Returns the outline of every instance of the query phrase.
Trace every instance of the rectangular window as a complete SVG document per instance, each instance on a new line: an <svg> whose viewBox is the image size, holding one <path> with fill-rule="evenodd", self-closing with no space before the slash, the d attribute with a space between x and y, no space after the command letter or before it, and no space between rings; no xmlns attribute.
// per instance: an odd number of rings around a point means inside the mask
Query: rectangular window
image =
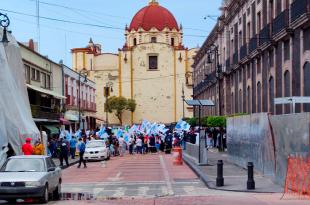
<svg viewBox="0 0 310 205"><path fill-rule="evenodd" d="M157 70L158 68L158 56L149 56L149 70Z"/></svg>
<svg viewBox="0 0 310 205"><path fill-rule="evenodd" d="M310 34L310 27L306 29L303 31L303 45L304 51L309 50L310 50L310 36L309 38Z"/></svg>
<svg viewBox="0 0 310 205"><path fill-rule="evenodd" d="M173 38L171 38L171 46L175 46L175 39Z"/></svg>
<svg viewBox="0 0 310 205"><path fill-rule="evenodd" d="M274 52L275 51L271 50L269 52L269 66L270 68L274 66Z"/></svg>
<svg viewBox="0 0 310 205"><path fill-rule="evenodd" d="M30 66L26 65L25 66L25 71L26 83L30 83Z"/></svg>
<svg viewBox="0 0 310 205"><path fill-rule="evenodd" d="M151 43L156 43L157 41L156 37L151 37Z"/></svg>
<svg viewBox="0 0 310 205"><path fill-rule="evenodd" d="M261 59L260 56L257 60L257 73L261 73Z"/></svg>
<svg viewBox="0 0 310 205"><path fill-rule="evenodd" d="M251 69L250 71L251 68L249 63L247 66L247 78L249 79L251 75Z"/></svg>
<svg viewBox="0 0 310 205"><path fill-rule="evenodd" d="M31 80L36 80L35 76L36 72L37 71L33 68L31 68Z"/></svg>
<svg viewBox="0 0 310 205"><path fill-rule="evenodd" d="M46 84L47 85L46 88L49 89L51 88L51 86L50 82L51 84L50 75L47 75Z"/></svg>
<svg viewBox="0 0 310 205"><path fill-rule="evenodd" d="M257 33L259 33L262 27L261 14L261 12L258 12L257 15Z"/></svg>
<svg viewBox="0 0 310 205"><path fill-rule="evenodd" d="M35 80L39 82L40 82L40 71L36 70L36 76Z"/></svg>
<svg viewBox="0 0 310 205"><path fill-rule="evenodd" d="M46 88L46 74L45 73L41 73L42 77L41 83L41 87Z"/></svg>
<svg viewBox="0 0 310 205"><path fill-rule="evenodd" d="M284 42L284 61L289 60L290 60L290 41L288 40Z"/></svg>

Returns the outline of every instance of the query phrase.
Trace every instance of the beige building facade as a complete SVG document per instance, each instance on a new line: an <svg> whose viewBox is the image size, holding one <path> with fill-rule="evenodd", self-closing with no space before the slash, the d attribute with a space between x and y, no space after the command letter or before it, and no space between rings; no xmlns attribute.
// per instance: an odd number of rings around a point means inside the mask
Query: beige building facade
<svg viewBox="0 0 310 205"><path fill-rule="evenodd" d="M84 69L88 70L89 77L96 82L96 93L97 117L105 118L104 105L105 100L103 89L107 84L112 85L113 91L110 95L117 96L122 96L136 101L137 107L135 113L125 112L123 116L123 120L124 124L128 124L139 123L145 119L156 122L169 123L178 121L183 115L183 102L182 97L184 89L185 99L192 99L192 69L193 59L198 49L189 49L183 46L183 36L182 25L179 26L173 15L156 1L151 1L148 6L144 7L134 16L130 26L125 28L125 45L115 54L102 52L101 45L95 44L91 40L86 48L76 48L72 49L72 60L73 68L77 71ZM193 114L193 110L185 104L184 109L184 117L191 117ZM113 114L109 114L109 123L118 124L118 121Z"/></svg>

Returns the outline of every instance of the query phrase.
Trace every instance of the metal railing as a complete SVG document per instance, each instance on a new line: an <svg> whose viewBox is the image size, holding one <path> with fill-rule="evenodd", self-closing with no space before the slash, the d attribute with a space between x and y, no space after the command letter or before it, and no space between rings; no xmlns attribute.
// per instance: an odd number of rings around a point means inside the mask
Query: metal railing
<svg viewBox="0 0 310 205"><path fill-rule="evenodd" d="M295 0L291 5L291 15L290 22L293 22L303 15L310 12L310 0Z"/></svg>
<svg viewBox="0 0 310 205"><path fill-rule="evenodd" d="M247 44L245 44L241 46L240 49L240 60L243 60L247 55Z"/></svg>
<svg viewBox="0 0 310 205"><path fill-rule="evenodd" d="M250 39L249 44L249 54L255 50L257 49L258 44L257 40L257 36L255 35L254 37Z"/></svg>
<svg viewBox="0 0 310 205"><path fill-rule="evenodd" d="M270 30L270 24L268 24L260 31L259 38L259 44L260 46L263 45L263 44L271 41Z"/></svg>
<svg viewBox="0 0 310 205"><path fill-rule="evenodd" d="M289 9L287 9L283 11L273 20L272 25L272 35L274 35L278 33L287 28L288 28L289 24Z"/></svg>

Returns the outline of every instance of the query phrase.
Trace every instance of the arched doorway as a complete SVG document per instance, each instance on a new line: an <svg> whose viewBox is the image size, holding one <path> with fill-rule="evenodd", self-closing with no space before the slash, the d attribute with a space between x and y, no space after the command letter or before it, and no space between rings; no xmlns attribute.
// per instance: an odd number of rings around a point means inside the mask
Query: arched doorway
<svg viewBox="0 0 310 205"><path fill-rule="evenodd" d="M304 82L304 96L310 96L310 62L306 62L303 69L304 73L303 84ZM310 112L310 104L304 104L304 112Z"/></svg>

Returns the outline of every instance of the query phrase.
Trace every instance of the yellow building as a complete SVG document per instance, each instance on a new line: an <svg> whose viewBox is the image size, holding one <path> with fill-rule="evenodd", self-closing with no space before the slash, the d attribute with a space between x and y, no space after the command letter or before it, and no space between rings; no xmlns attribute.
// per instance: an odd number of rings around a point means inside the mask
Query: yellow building
<svg viewBox="0 0 310 205"><path fill-rule="evenodd" d="M183 102L182 97L184 88L185 99L192 99L192 70L193 58L198 49L189 49L183 46L183 36L182 25L179 26L173 15L165 8L159 5L159 3L154 0L135 14L129 27L126 26L125 33L125 43L122 49L119 49L118 54L104 53L101 49L101 45L95 44L91 40L86 48L76 48L72 49L72 54L73 68L78 71L82 69L88 69L89 77L96 82L97 89L96 90L97 116L101 118L105 118L104 106L105 98L103 94L103 90L107 83L113 84L113 91L112 95L135 99L137 106L136 111L132 114L126 111L123 116L123 122L126 124L139 123L144 119L156 122L169 123L178 121L183 115ZM185 117L191 117L193 114L193 110L185 104ZM119 122L113 114L109 114L109 123L116 124Z"/></svg>

